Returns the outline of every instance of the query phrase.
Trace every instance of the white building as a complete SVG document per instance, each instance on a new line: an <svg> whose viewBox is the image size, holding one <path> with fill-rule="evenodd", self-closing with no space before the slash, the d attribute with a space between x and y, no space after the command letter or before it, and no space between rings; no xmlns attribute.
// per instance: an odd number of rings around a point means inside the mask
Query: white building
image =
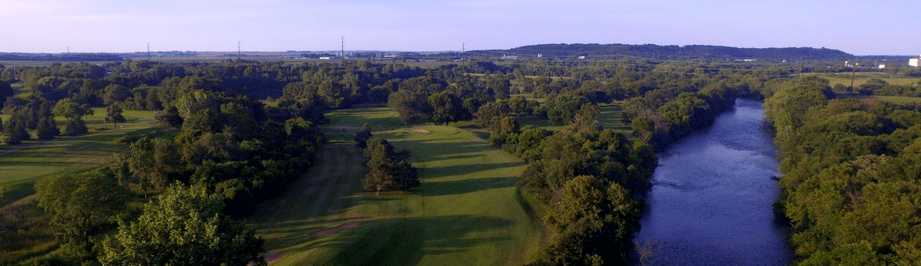
<svg viewBox="0 0 921 266"><path fill-rule="evenodd" d="M885 69L886 67L886 65L885 64L881 64L877 67L880 69Z"/></svg>
<svg viewBox="0 0 921 266"><path fill-rule="evenodd" d="M913 58L909 59L909 65L913 67L919 67L919 59L921 59L921 56L918 57L920 58Z"/></svg>

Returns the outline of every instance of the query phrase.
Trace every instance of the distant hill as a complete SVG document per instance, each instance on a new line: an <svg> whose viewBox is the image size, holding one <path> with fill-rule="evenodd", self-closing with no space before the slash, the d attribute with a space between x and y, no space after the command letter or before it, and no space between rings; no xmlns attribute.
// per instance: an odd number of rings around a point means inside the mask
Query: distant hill
<svg viewBox="0 0 921 266"><path fill-rule="evenodd" d="M493 56L513 55L525 58L533 58L540 54L545 58L560 59L574 59L584 55L588 59L605 59L625 57L636 57L656 59L730 59L795 60L804 59L813 60L853 58L854 56L839 50L823 48L740 48L723 46L695 45L680 46L674 45L665 46L649 44L639 45L617 44L541 44L518 47L506 50L489 50L469 51L470 55Z"/></svg>
<svg viewBox="0 0 921 266"><path fill-rule="evenodd" d="M115 62L122 61L123 57L115 54L105 53L60 53L56 54L44 53L0 53L0 60L15 61L44 61L67 62L96 61L104 61Z"/></svg>

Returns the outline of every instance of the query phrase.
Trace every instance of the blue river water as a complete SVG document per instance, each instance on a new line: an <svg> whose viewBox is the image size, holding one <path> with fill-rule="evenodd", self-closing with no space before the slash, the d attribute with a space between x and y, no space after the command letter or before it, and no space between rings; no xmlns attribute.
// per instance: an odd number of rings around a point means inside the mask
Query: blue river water
<svg viewBox="0 0 921 266"><path fill-rule="evenodd" d="M778 162L767 125L762 121L763 113L760 102L739 99L733 109L720 115L709 129L699 131L673 144L663 153L659 154L659 165L655 171L653 186L648 195L646 212L641 222L642 227L635 238L652 252L654 265L789 265L792 260L792 252L785 238L788 228L775 222L772 205L780 195L779 183L771 178L778 175Z"/></svg>

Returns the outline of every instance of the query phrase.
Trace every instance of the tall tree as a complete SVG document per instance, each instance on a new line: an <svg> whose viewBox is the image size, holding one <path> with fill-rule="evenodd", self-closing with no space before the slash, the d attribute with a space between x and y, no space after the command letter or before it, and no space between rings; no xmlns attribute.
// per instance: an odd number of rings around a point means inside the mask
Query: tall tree
<svg viewBox="0 0 921 266"><path fill-rule="evenodd" d="M5 133L8 137L6 141L8 145L15 145L20 143L25 140L29 140L31 137L27 131L27 127L26 123L27 117L27 112L31 111L27 108L20 108L14 112L6 122L3 128Z"/></svg>
<svg viewBox="0 0 921 266"><path fill-rule="evenodd" d="M363 149L367 147L367 141L372 137L372 133L370 125L368 123L364 123L364 124L361 131L357 132L356 131L356 135L354 139L356 142L357 147Z"/></svg>
<svg viewBox="0 0 921 266"><path fill-rule="evenodd" d="M396 151L394 147L387 141L383 139L369 141L365 153L368 158L368 173L363 181L366 190L376 191L379 196L381 191L394 190L407 190L411 188L420 186L417 169L409 162L410 155L408 151Z"/></svg>
<svg viewBox="0 0 921 266"><path fill-rule="evenodd" d="M52 220L51 225L57 239L63 243L79 245L89 245L90 236L104 224L114 223L118 215L124 212L129 198L129 193L125 187L119 185L111 171L107 168L75 175L54 176L40 180L36 185L36 189L39 196L39 205L47 212L52 214Z"/></svg>
<svg viewBox="0 0 921 266"><path fill-rule="evenodd" d="M126 121L125 117L122 115L123 111L123 109L119 106L115 104L111 104L113 105L108 106L106 110L106 113L105 122L110 123L110 122L114 124L113 128L117 128L117 123Z"/></svg>
<svg viewBox="0 0 921 266"><path fill-rule="evenodd" d="M510 81L503 75L496 75L489 78L487 82L487 87L493 91L496 100L508 100L510 96L510 92L511 86Z"/></svg>
<svg viewBox="0 0 921 266"><path fill-rule="evenodd" d="M565 183L561 200L551 208L544 220L553 233L549 247L545 248L542 260L554 265L597 265L605 263L614 265L626 263L631 250L631 241L635 232L639 230L640 204L630 196L629 192L618 184L592 176L579 176Z"/></svg>
<svg viewBox="0 0 921 266"><path fill-rule="evenodd" d="M64 135L74 136L88 132L83 117L89 115L93 115L93 110L87 105L78 103L68 98L66 98L57 102L54 108L54 113L57 115L64 116L68 120L65 128Z"/></svg>
<svg viewBox="0 0 921 266"><path fill-rule="evenodd" d="M15 91L10 85L10 84L0 80L0 108L4 108L4 104L3 101L8 98L6 97L11 97L15 95Z"/></svg>
<svg viewBox="0 0 921 266"><path fill-rule="evenodd" d="M388 105L396 111L403 122L408 125L413 123L417 123L427 121L431 113L431 107L422 94L412 92L405 90L400 90L400 91L390 94L388 101Z"/></svg>
<svg viewBox="0 0 921 266"><path fill-rule="evenodd" d="M107 237L102 243L102 250L98 260L104 265L246 265L250 263L265 266L263 240L254 236L254 231L241 223L234 222L231 217L221 212L224 207L223 198L219 195L209 193L202 188L194 187L188 188L177 182L157 201L151 201L145 205L144 212L135 223L120 225L118 234L113 237Z"/></svg>
<svg viewBox="0 0 921 266"><path fill-rule="evenodd" d="M465 117L465 111L462 100L450 91L445 91L428 96L428 104L432 107L433 111L430 118L431 121L436 124L440 124L458 121Z"/></svg>

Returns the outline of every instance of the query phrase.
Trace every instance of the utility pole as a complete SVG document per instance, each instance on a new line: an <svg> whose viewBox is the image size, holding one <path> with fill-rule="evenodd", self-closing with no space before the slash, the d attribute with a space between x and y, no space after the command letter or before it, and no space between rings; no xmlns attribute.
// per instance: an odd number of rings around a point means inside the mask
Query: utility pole
<svg viewBox="0 0 921 266"><path fill-rule="evenodd" d="M341 54L340 54L343 66L345 63L344 46L344 37L345 36L341 37Z"/></svg>
<svg viewBox="0 0 921 266"><path fill-rule="evenodd" d="M238 60L240 60L241 56L240 42L238 40Z"/></svg>
<svg viewBox="0 0 921 266"><path fill-rule="evenodd" d="M461 57L462 65L465 72L466 70L466 60L464 56L465 54L465 44L466 43L462 42L462 52Z"/></svg>
<svg viewBox="0 0 921 266"><path fill-rule="evenodd" d="M149 41L147 44L147 58L149 62L150 60L150 52Z"/></svg>

